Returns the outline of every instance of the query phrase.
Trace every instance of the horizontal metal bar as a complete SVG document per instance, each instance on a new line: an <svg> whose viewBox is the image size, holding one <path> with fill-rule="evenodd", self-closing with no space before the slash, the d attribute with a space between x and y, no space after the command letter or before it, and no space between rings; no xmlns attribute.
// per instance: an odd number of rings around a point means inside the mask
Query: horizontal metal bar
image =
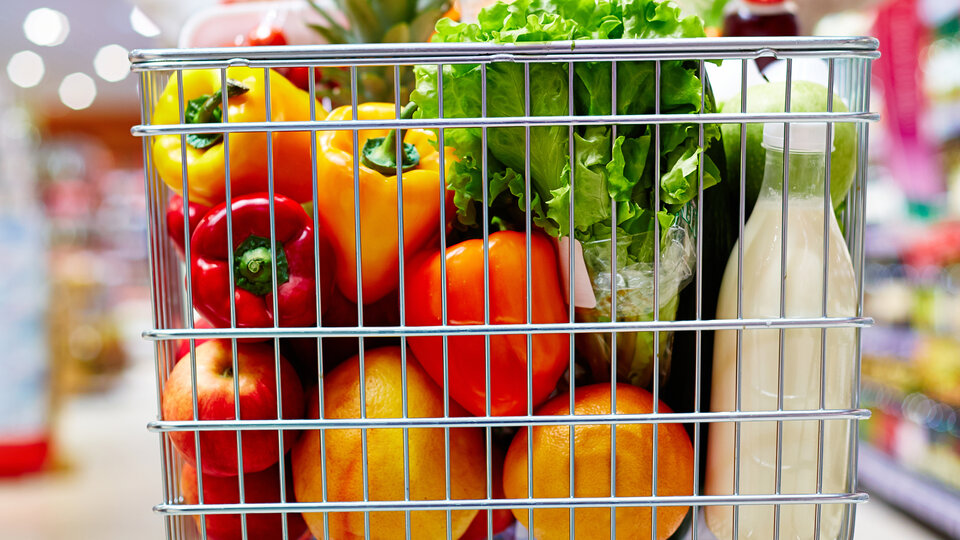
<svg viewBox="0 0 960 540"><path fill-rule="evenodd" d="M677 331L800 328L868 327L873 325L873 319L868 317L820 317L815 318L727 319L702 320L581 322L548 324L505 324L442 326L320 327L243 328L187 329L154 329L142 332L142 337L149 340L256 338L327 337L405 337L459 335L493 335L626 332L651 331Z"/></svg>
<svg viewBox="0 0 960 540"><path fill-rule="evenodd" d="M237 430L306 430L396 428L479 427L555 425L662 424L685 423L712 423L736 421L745 422L773 421L777 420L788 421L860 419L869 418L871 414L868 409L823 409L817 410L664 413L632 414L562 415L539 416L535 415L481 417L390 418L321 419L170 421L152 421L147 426L151 432Z"/></svg>
<svg viewBox="0 0 960 540"><path fill-rule="evenodd" d="M480 127L504 127L554 125L666 124L762 123L781 122L801 123L810 122L860 123L879 121L879 113L822 113L728 113L682 114L614 115L579 116L575 115L469 118L401 119L368 120L256 122L136 125L130 131L135 136L170 135L201 133L214 133L314 131L390 129L426 129Z"/></svg>
<svg viewBox="0 0 960 540"><path fill-rule="evenodd" d="M854 504L866 502L868 498L865 493L843 493L837 494L728 495L674 496L632 496L559 498L473 499L433 501L416 500L406 501L308 502L228 504L161 504L154 506L154 512L173 515L261 513L391 511L414 511L460 509L568 508L612 507L648 507L749 505L794 504Z"/></svg>
<svg viewBox="0 0 960 540"><path fill-rule="evenodd" d="M750 58L762 55L785 57L813 54L824 58L851 55L876 58L878 46L877 39L864 37L784 37L780 38L719 38L564 41L514 44L484 43L415 43L359 44L265 47L175 49L140 49L132 51L129 56L134 71L146 71L184 68L186 64L252 65L257 62L269 63L284 60L300 60L302 65L320 65L309 61L326 60L344 65L359 65L365 63L455 63L465 57L474 57L469 61L587 61L604 60L608 54L621 60L628 60L632 57L654 57L662 59L671 54L680 54L703 59L729 57Z"/></svg>
<svg viewBox="0 0 960 540"><path fill-rule="evenodd" d="M880 53L848 51L825 53L821 51L803 51L779 52L767 49L751 51L707 54L696 52L674 52L664 53L627 51L614 53L582 54L570 52L564 55L517 56L496 54L445 56L426 56L419 58L369 58L350 61L349 65L355 67L428 65L476 64L505 62L552 63L583 62L699 60L744 60L763 58L815 58L822 59L877 58ZM234 57L225 60L159 61L134 66L134 72L146 71L159 72L178 70L217 69L239 66L256 68L305 67L340 67L345 65L343 58L315 59L285 59L253 60L241 57Z"/></svg>

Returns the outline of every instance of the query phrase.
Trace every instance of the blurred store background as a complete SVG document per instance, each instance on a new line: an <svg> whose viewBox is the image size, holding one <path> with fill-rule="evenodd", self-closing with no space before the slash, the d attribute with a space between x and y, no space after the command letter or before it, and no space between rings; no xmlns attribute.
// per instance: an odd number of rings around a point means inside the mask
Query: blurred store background
<svg viewBox="0 0 960 540"><path fill-rule="evenodd" d="M150 325L141 143L128 130L141 119L135 74L129 73L128 50L182 44L228 44L250 32L270 6L198 0L28 0L3 2L0 11L0 250L0 423L0 538L21 540L66 538L149 539L162 537L161 519L150 512L161 495L158 438L145 430L145 422L156 415L152 349L139 335ZM884 118L871 128L865 312L879 323L863 333L863 402L874 414L861 428L860 481L875 499L859 510L858 538L960 538L960 0L798 0L800 32L823 35L873 35L881 38L882 58L874 65L873 106ZM723 0L685 0L680 3L719 28L722 24ZM464 18L478 9L476 1L460 5ZM305 3L295 0L282 3L295 13ZM214 25L203 17L221 17L230 24ZM292 32L291 41L318 39Z"/></svg>

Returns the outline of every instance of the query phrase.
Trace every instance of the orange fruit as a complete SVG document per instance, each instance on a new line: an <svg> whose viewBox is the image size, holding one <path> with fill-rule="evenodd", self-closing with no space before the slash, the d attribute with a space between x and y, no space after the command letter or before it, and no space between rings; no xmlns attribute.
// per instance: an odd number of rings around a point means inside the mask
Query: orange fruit
<svg viewBox="0 0 960 540"><path fill-rule="evenodd" d="M570 441L568 425L547 425L533 427L533 498L564 498L569 496L569 480ZM650 496L653 460L653 424L623 424L616 427L616 496ZM610 497L611 425L576 425L574 429L575 497ZM691 496L693 485L693 449L683 425L673 423L658 425L657 496ZM528 498L527 427L517 433L508 451L504 466L504 489L506 498ZM568 508L534 509L532 537L538 540L570 539ZM579 508L574 511L575 537L579 540L610 539L610 507L600 508ZM617 507L616 512L616 538L634 540L651 537L651 513L650 507ZM576 388L574 410L577 415L610 414L611 390L609 383ZM653 398L649 392L627 384L617 384L617 413L640 414L653 412ZM679 527L689 507L660 507L657 511L657 540L666 539ZM537 415L569 415L569 393L548 401L537 411ZM529 529L528 509L513 509L518 520ZM658 412L673 412L661 401Z"/></svg>
<svg viewBox="0 0 960 540"><path fill-rule="evenodd" d="M404 458L402 429L397 428L367 429L367 463L370 501L404 501ZM325 430L325 458L328 501L362 501L362 445L360 429ZM368 418L402 418L401 350L398 346L365 351L364 369L366 414ZM409 428L410 500L445 500L444 430L440 428ZM486 493L485 445L482 431L476 428L450 428L451 499L483 499ZM330 512L328 518L331 540L394 540L405 536L405 514L400 511L376 511L370 513L370 537L364 537L364 512ZM360 380L359 358L354 356L323 377L325 419L360 419ZM296 500L302 502L322 502L321 452L319 431L304 431L293 451L292 464ZM407 362L408 416L412 418L443 417L443 393L418 364L413 355L408 353ZM411 511L411 539L430 540L447 537L446 511ZM459 538L469 526L478 510L452 510L450 525L453 539ZM304 517L312 533L319 539L324 539L323 513L305 513ZM310 418L318 418L318 397L316 389L307 401ZM465 416L463 409L451 401L450 416Z"/></svg>

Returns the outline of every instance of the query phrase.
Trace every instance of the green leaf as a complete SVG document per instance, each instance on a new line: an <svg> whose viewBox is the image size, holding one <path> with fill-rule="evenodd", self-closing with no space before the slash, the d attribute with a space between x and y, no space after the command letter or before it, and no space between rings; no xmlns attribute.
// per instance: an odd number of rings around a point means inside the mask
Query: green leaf
<svg viewBox="0 0 960 540"><path fill-rule="evenodd" d="M308 24L309 27L321 35L321 36L328 44L343 44L347 42L344 36L345 31L335 26L329 27L317 24Z"/></svg>
<svg viewBox="0 0 960 540"><path fill-rule="evenodd" d="M384 23L388 22L379 17L372 7L370 0L339 0L340 6L348 18L349 26L357 42L380 42L384 32Z"/></svg>
<svg viewBox="0 0 960 540"><path fill-rule="evenodd" d="M410 28L407 23L402 22L395 25L386 31L381 41L384 43L406 43L410 41Z"/></svg>
<svg viewBox="0 0 960 540"><path fill-rule="evenodd" d="M409 37L410 42L425 42L429 40L434 31L437 22L449 8L443 7L425 8L418 11L418 15L409 23L410 30Z"/></svg>
<svg viewBox="0 0 960 540"><path fill-rule="evenodd" d="M527 142L524 127L487 128L487 153L484 157L479 128L447 129L447 142L459 160L447 177L462 224L476 224L476 202L482 199L482 167L485 162L490 178L489 202L501 213L525 208L526 180L530 182L532 221L555 237L572 233L584 243L611 238L612 226L631 239L623 245L627 262L649 263L659 241L653 236L654 218L668 230L697 194L702 160L704 189L720 181L719 170L699 145L700 126L690 123L655 126L635 124L618 126L615 139L612 126L578 126L574 129L573 152L570 156L569 126L531 126ZM589 39L704 37L703 24L697 17L684 17L673 3L651 0L518 0L495 3L480 12L476 25L442 19L436 25L435 42L473 42L512 43ZM660 104L656 103L657 70L654 62L620 61L618 65L615 105L613 101L611 64L598 62L577 62L574 69L574 115L591 115L622 114L696 114L703 98L708 111L716 110L711 96L702 97L698 62L670 60L660 62ZM566 116L569 112L568 64L532 63L526 88L522 63L492 63L487 66L486 114L490 117L523 117L529 91L531 116ZM473 118L482 116L481 69L476 65L443 66L444 117ZM417 86L410 99L420 105L422 118L439 118L436 67L415 66ZM703 126L705 148L719 139L719 128L714 125ZM660 178L656 176L653 151L659 154ZM569 205L574 201L574 224L569 224ZM616 204L616 223L611 223L612 204ZM530 179L522 178L529 158ZM662 204L654 208L657 188ZM504 198L514 198L514 204L504 205ZM512 218L499 214L503 222ZM653 143L659 131L658 146Z"/></svg>

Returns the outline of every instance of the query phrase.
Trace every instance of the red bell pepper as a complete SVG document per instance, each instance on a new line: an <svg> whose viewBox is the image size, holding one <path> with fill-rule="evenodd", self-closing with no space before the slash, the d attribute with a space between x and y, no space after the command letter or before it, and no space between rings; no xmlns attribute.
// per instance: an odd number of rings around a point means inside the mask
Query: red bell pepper
<svg viewBox="0 0 960 540"><path fill-rule="evenodd" d="M526 322L526 249L524 233L504 231L489 236L489 311L491 324L521 324ZM447 294L447 323L453 325L475 325L484 323L483 240L472 239L448 248L446 252ZM527 413L527 372L526 335L495 335L490 337L491 415L522 415ZM483 335L448 337L448 347L450 396L474 415L485 416L485 344ZM532 259L532 324L567 322L568 316L557 267L557 258L552 242L544 234L536 233L531 237ZM413 326L442 325L440 252L419 256L407 267L405 300L407 323ZM532 337L533 367L532 394L534 407L546 400L569 364L569 336L565 334L539 334ZM443 345L441 336L407 338L414 354L424 368L439 385L443 385Z"/></svg>
<svg viewBox="0 0 960 540"><path fill-rule="evenodd" d="M269 195L260 193L233 198L232 210L234 260L228 260L226 202L214 207L198 225L191 239L193 301L195 309L216 327L229 327L231 323L229 267L234 267L236 318L237 327L260 328L273 327L273 258L277 260L278 326L313 326L316 322L316 293L314 254L314 232L311 220L299 203L281 195L274 196L276 252L270 252L270 232ZM320 252L321 287L332 286L333 258L329 246L321 235Z"/></svg>
<svg viewBox="0 0 960 540"><path fill-rule="evenodd" d="M166 210L167 233L176 246L181 259L184 257L184 223L183 198L177 194L173 194L169 200ZM188 206L189 231L191 236L195 230L197 225L209 210L209 207L196 202L190 202Z"/></svg>
<svg viewBox="0 0 960 540"><path fill-rule="evenodd" d="M178 340L178 346L175 358L176 363L190 353L190 342L188 339ZM202 317L195 317L194 324L194 329L210 329L214 328L212 324ZM195 339L195 347L196 347L210 340L209 338L203 338L199 339Z"/></svg>

